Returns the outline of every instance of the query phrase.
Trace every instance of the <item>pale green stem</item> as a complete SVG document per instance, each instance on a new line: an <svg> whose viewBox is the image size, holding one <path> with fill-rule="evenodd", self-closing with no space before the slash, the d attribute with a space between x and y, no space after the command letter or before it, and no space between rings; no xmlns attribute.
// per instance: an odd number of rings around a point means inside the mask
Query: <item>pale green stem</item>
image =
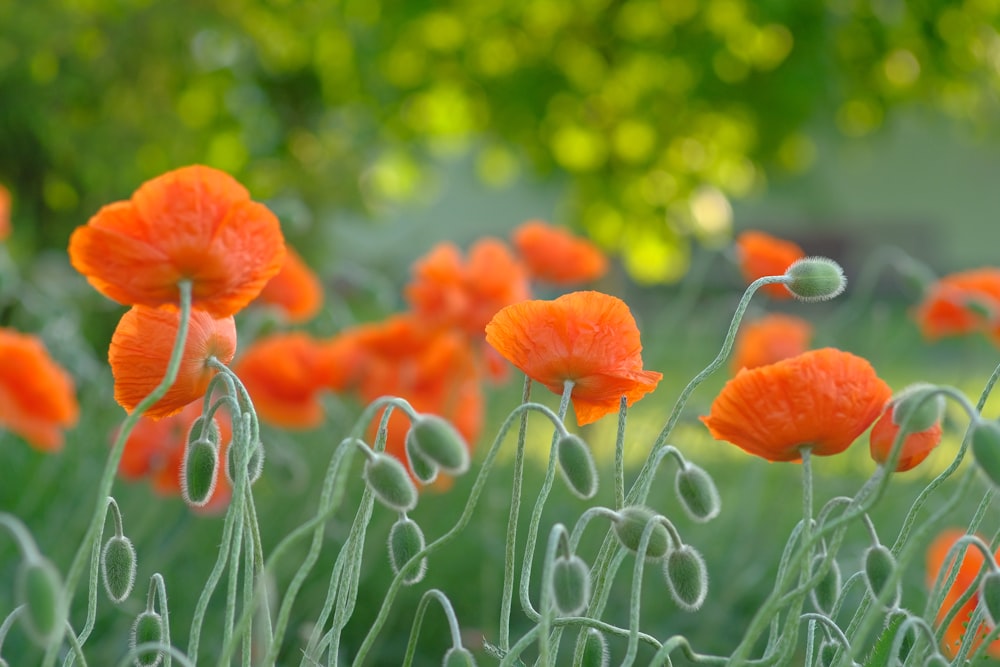
<svg viewBox="0 0 1000 667"><path fill-rule="evenodd" d="M625 501L624 478L624 447L626 428L628 403L627 402L627 397L623 395L620 400L619 414L615 445L615 454L614 463L615 505L616 509L623 509Z"/></svg>
<svg viewBox="0 0 1000 667"><path fill-rule="evenodd" d="M404 657L403 667L411 667L415 653L417 641L427 607L432 599L437 600L441 606L448 622L454 648L462 647L461 633L454 610L447 596L440 589L432 589L425 592L421 598L414 615L414 621Z"/></svg>

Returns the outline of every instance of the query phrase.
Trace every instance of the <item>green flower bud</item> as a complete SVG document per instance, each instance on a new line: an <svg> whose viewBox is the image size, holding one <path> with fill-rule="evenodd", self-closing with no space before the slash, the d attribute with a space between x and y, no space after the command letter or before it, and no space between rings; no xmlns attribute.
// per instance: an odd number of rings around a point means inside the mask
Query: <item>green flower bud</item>
<svg viewBox="0 0 1000 667"><path fill-rule="evenodd" d="M689 463L678 470L675 480L675 491L683 507L692 520L699 522L706 522L716 517L721 509L721 502L719 494L714 482L707 472L695 465Z"/></svg>
<svg viewBox="0 0 1000 667"><path fill-rule="evenodd" d="M582 654L581 667L609 667L610 663L610 654L606 639L602 633L594 628L589 628L585 630L584 645Z"/></svg>
<svg viewBox="0 0 1000 667"><path fill-rule="evenodd" d="M583 560L575 555L568 557L557 557L554 561L552 567L552 594L556 609L563 616L575 616L584 610L590 599L590 575L588 566Z"/></svg>
<svg viewBox="0 0 1000 667"><path fill-rule="evenodd" d="M613 523L614 531L621 544L631 551L637 553L643 532L648 522L658 515L652 510L643 506L630 506L617 511L618 516ZM658 523L653 529L647 547L646 558L657 560L666 555L670 545L670 540L667 530L662 524Z"/></svg>
<svg viewBox="0 0 1000 667"><path fill-rule="evenodd" d="M248 481L251 485L259 479L262 473L264 463L265 455L264 449L262 443L258 440L251 447L248 459L246 465L248 477ZM235 448L231 446L227 449L225 470L226 478L234 488L236 484L235 472L234 468L235 462Z"/></svg>
<svg viewBox="0 0 1000 667"><path fill-rule="evenodd" d="M15 586L17 604L26 606L20 617L24 628L29 637L41 647L48 647L57 642L63 637L68 611L68 604L63 594L61 578L55 567L47 558L35 558L22 563L18 571Z"/></svg>
<svg viewBox="0 0 1000 667"><path fill-rule="evenodd" d="M686 611L696 611L703 603L707 594L708 586L707 569L702 555L694 548L686 544L669 551L664 562L664 574L671 594L676 604Z"/></svg>
<svg viewBox="0 0 1000 667"><path fill-rule="evenodd" d="M410 469L413 475L421 484L426 485L435 481L439 472L438 466L423 454L416 445L414 440L407 438L405 444L405 449Z"/></svg>
<svg viewBox="0 0 1000 667"><path fill-rule="evenodd" d="M136 575L136 551L131 541L126 536L111 536L104 545L101 555L101 568L106 592L110 600L117 604L123 602L130 594L134 586Z"/></svg>
<svg viewBox="0 0 1000 667"><path fill-rule="evenodd" d="M995 627L1000 619L1000 571L994 570L990 570L981 579L979 591L979 598L984 607L988 622L991 627Z"/></svg>
<svg viewBox="0 0 1000 667"><path fill-rule="evenodd" d="M1000 424L994 421L977 420L973 425L971 448L974 458L982 471L994 486L1000 486Z"/></svg>
<svg viewBox="0 0 1000 667"><path fill-rule="evenodd" d="M908 433L918 433L931 428L941 420L945 407L945 398L939 393L934 394L938 388L934 385L926 383L916 383L902 390L892 401L893 406L892 421L898 426L906 425Z"/></svg>
<svg viewBox="0 0 1000 667"><path fill-rule="evenodd" d="M896 560L891 551L883 545L879 544L871 547L865 551L863 558L863 570L866 583L870 593L876 599L881 595L897 567ZM900 586L898 581L895 585L895 591L887 602L888 608L894 608L898 603L900 595Z"/></svg>
<svg viewBox="0 0 1000 667"><path fill-rule="evenodd" d="M132 627L130 638L130 649L134 651L140 644L162 642L165 634L162 616L154 611L146 611L138 615ZM157 667L163 659L163 654L162 650L149 649L141 650L135 658L134 664L138 667Z"/></svg>
<svg viewBox="0 0 1000 667"><path fill-rule="evenodd" d="M218 450L211 442L205 439L199 439L189 442L185 450L181 471L181 493L186 503L193 507L204 507L209 501L216 488L218 461Z"/></svg>
<svg viewBox="0 0 1000 667"><path fill-rule="evenodd" d="M412 423L406 437L407 443L413 442L413 448L446 473L460 475L467 471L470 463L467 443L451 423L441 417L425 414L417 417Z"/></svg>
<svg viewBox="0 0 1000 667"><path fill-rule="evenodd" d="M402 518L391 527L388 540L390 563L394 573L398 574L406 563L426 546L424 535L418 524L408 518ZM427 568L427 558L422 558L416 566L410 570L403 580L403 584L410 585L417 583L424 578Z"/></svg>
<svg viewBox="0 0 1000 667"><path fill-rule="evenodd" d="M819 652L819 660L818 662L821 667L832 667L834 663L833 661L839 646L836 642L825 641L820 645Z"/></svg>
<svg viewBox="0 0 1000 667"><path fill-rule="evenodd" d="M204 415L200 415L193 421L188 433L187 442L190 443L199 440L206 440L218 448L221 443L221 434L219 426L217 422L214 418L209 422Z"/></svg>
<svg viewBox="0 0 1000 667"><path fill-rule="evenodd" d="M846 278L842 269L838 263L831 259L823 257L807 257L798 260L787 268L785 275L791 279L785 286L797 299L804 301L822 301L834 298L843 292L846 286Z"/></svg>
<svg viewBox="0 0 1000 667"><path fill-rule="evenodd" d="M446 652L443 662L443 667L476 667L476 662L471 652L460 646L458 647L453 647Z"/></svg>
<svg viewBox="0 0 1000 667"><path fill-rule="evenodd" d="M403 464L394 457L380 453L376 453L373 458L368 459L365 464L364 473L364 478L368 486L375 495L383 504L392 509L401 512L406 512L415 508L417 503L417 491Z"/></svg>
<svg viewBox="0 0 1000 667"><path fill-rule="evenodd" d="M590 499L596 494L598 487L598 477L595 463L588 447L580 437L569 434L559 439L557 443L557 457L563 477L571 491L582 499Z"/></svg>
<svg viewBox="0 0 1000 667"><path fill-rule="evenodd" d="M839 568L835 560L831 560L824 575L810 592L813 603L817 610L825 614L830 614L840 596L841 582L841 576ZM824 555L816 555L813 559L811 565L811 573L817 573L826 558Z"/></svg>

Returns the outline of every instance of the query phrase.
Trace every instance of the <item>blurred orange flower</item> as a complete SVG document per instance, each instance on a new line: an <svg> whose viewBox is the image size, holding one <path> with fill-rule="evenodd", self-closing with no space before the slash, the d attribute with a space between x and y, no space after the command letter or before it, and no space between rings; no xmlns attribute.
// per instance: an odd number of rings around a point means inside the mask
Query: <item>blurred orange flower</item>
<svg viewBox="0 0 1000 667"><path fill-rule="evenodd" d="M63 430L77 424L79 412L73 380L69 374L51 358L42 341L35 336L21 333L9 328L0 328L0 427L20 436L37 449L44 451L58 451L64 444Z"/></svg>
<svg viewBox="0 0 1000 667"><path fill-rule="evenodd" d="M936 622L940 624L951 609L976 581L984 564L984 555L977 547L967 546L963 555L958 560L958 571L955 580L947 592L937 616ZM943 578L948 575L948 571L943 569L949 551L966 533L963 529L951 528L941 532L929 546L927 554L927 585L930 590L939 577ZM950 658L955 656L967 630L973 613L978 604L978 592L975 592L968 601L964 603L956 615L946 628L942 640L942 650ZM972 650L977 648L990 628L983 622L976 630L977 640L973 641ZM1000 640L995 640L987 649L988 654L995 658L1000 658ZM994 556L1000 558L1000 550Z"/></svg>
<svg viewBox="0 0 1000 667"><path fill-rule="evenodd" d="M533 279L561 286L573 285L596 280L606 273L608 265L605 255L592 241L574 235L568 230L552 226L540 220L529 220L514 230L512 238L515 247Z"/></svg>
<svg viewBox="0 0 1000 667"><path fill-rule="evenodd" d="M725 386L713 402L709 415L700 417L714 438L732 443L746 451L770 461L796 461L801 459L800 447L810 446L813 454L822 456L840 453L868 428L882 411L893 391L880 379L867 361L850 353L826 347L755 369L741 369Z"/></svg>
<svg viewBox="0 0 1000 667"><path fill-rule="evenodd" d="M0 241L5 240L9 235L11 231L11 196L9 190L2 184L0 184Z"/></svg>
<svg viewBox="0 0 1000 667"><path fill-rule="evenodd" d="M907 435L902 445L895 472L907 472L924 461L940 442L942 435L942 428L940 423L935 423L930 428ZM890 403L886 408L882 415L875 423L869 435L870 447L870 455L875 462L883 464L887 461L900 428L893 420L894 404Z"/></svg>
<svg viewBox="0 0 1000 667"><path fill-rule="evenodd" d="M233 370L241 380L250 395L259 416L262 420L284 428L301 429L315 428L322 423L324 416L323 407L319 399L320 392L324 387L320 370L321 359L320 345L306 333L295 332L268 336L252 343L233 366Z"/></svg>
<svg viewBox="0 0 1000 667"><path fill-rule="evenodd" d="M927 339L934 340L942 337L972 333L984 332L1000 341L1000 268L987 267L957 273L946 276L930 287L914 314L922 333Z"/></svg>
<svg viewBox="0 0 1000 667"><path fill-rule="evenodd" d="M629 406L654 389L662 377L661 373L642 369L640 333L627 305L619 299L599 292L586 291L567 294L552 301L532 300L511 305L498 312L486 327L486 341L528 376L558 394L562 394L565 381L574 381L571 397L579 426L591 423L610 413L618 411L621 396L626 395Z"/></svg>
<svg viewBox="0 0 1000 667"><path fill-rule="evenodd" d="M96 290L121 304L151 306L179 303L178 283L185 279L193 281L193 305L220 318L237 312L258 295L266 282L280 270L284 257L284 243L278 220L265 205L251 201L248 191L227 173L197 164L168 172L143 184L129 200L106 205L85 224L74 231L69 242L70 262Z"/></svg>
<svg viewBox="0 0 1000 667"><path fill-rule="evenodd" d="M762 277L778 275L783 275L792 263L806 256L804 251L796 244L759 231L744 231L735 240L737 258L742 275L748 284ZM777 299L789 299L793 296L782 284L765 285L761 290Z"/></svg>
<svg viewBox="0 0 1000 667"><path fill-rule="evenodd" d="M168 307L158 308L135 306L123 315L113 335L109 350L109 360L114 378L114 395L117 402L130 413L161 382L165 374L178 330L180 314L177 309ZM188 334L177 378L165 395L145 412L145 416L155 419L169 416L180 411L190 402L204 395L210 380L216 372L207 365L208 358L214 357L226 365L232 360L236 349L236 328L232 316L217 319L204 311L192 310Z"/></svg>
<svg viewBox="0 0 1000 667"><path fill-rule="evenodd" d="M798 355L807 350L813 334L813 327L809 322L796 316L783 314L770 314L752 322L745 322L740 328L734 345L732 366L735 372L742 368L753 368L769 364Z"/></svg>
<svg viewBox="0 0 1000 667"><path fill-rule="evenodd" d="M283 313L288 323L301 323L311 320L320 310L323 303L323 287L317 275L291 246L286 245L285 259L279 272L267 282L255 302L274 306Z"/></svg>

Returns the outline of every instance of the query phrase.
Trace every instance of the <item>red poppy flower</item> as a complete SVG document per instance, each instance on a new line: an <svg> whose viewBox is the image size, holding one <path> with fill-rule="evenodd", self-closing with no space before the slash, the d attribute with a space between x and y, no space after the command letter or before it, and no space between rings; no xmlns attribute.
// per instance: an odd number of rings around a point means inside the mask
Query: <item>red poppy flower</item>
<svg viewBox="0 0 1000 667"><path fill-rule="evenodd" d="M920 464L939 445L942 435L942 428L940 423L936 423L927 429L907 435L902 445L895 472L905 472ZM893 420L894 404L890 402L882 415L875 423L869 435L871 458L878 463L884 464L888 459L900 428Z"/></svg>
<svg viewBox="0 0 1000 667"><path fill-rule="evenodd" d="M62 448L64 441L63 430L77 424L79 409L71 376L51 358L41 340L31 334L23 334L9 328L0 328L0 428L17 434L38 450L55 451Z"/></svg>
<svg viewBox="0 0 1000 667"><path fill-rule="evenodd" d="M997 336L1000 332L1000 268L981 268L945 276L929 288L915 315L923 336L931 340L947 336L981 332Z"/></svg>
<svg viewBox="0 0 1000 667"><path fill-rule="evenodd" d="M725 386L713 402L709 415L701 417L714 438L732 443L750 453L771 461L795 461L801 458L800 447L809 446L815 455L834 455L844 450L867 429L881 412L892 393L890 387L880 379L867 361L852 354L831 348L824 348L754 369L742 369Z"/></svg>
<svg viewBox="0 0 1000 667"><path fill-rule="evenodd" d="M5 240L9 235L11 231L11 196L9 191L4 185L0 184L0 241Z"/></svg>
<svg viewBox="0 0 1000 667"><path fill-rule="evenodd" d="M552 301L532 300L514 304L502 309L486 327L486 341L528 376L558 394L562 394L565 381L574 381L571 397L579 426L591 423L609 413L618 411L621 396L626 396L629 406L655 388L662 377L661 373L642 369L640 333L627 305L619 299L599 292L587 291L567 294Z"/></svg>
<svg viewBox="0 0 1000 667"><path fill-rule="evenodd" d="M732 367L737 371L741 368L753 368L769 364L798 355L807 350L813 333L813 328L810 323L796 316L781 314L769 314L756 321L744 323L739 330L734 346Z"/></svg>
<svg viewBox="0 0 1000 667"><path fill-rule="evenodd" d="M596 245L589 240L575 236L567 230L552 226L538 220L532 220L524 223L514 230L512 238L514 245L533 278L537 280L563 286L579 284L595 280L606 273L608 265L606 257Z"/></svg>
<svg viewBox="0 0 1000 667"><path fill-rule="evenodd" d="M807 255L797 244L783 240L759 231L745 231L736 238L736 252L739 265L744 278L748 284L760 278L768 276L783 275L791 264ZM769 295L777 299L792 299L791 293L781 284L765 285L762 290Z"/></svg>
<svg viewBox="0 0 1000 667"><path fill-rule="evenodd" d="M180 315L176 308L135 306L124 314L113 335L109 351L109 360L114 378L114 395L117 402L130 413L160 383L165 375L178 330ZM145 416L155 419L169 416L178 412L192 401L204 395L209 382L216 372L206 364L211 356L228 365L236 350L236 331L233 317L215 318L203 311L195 310L191 313L189 329L177 378L165 395L145 412Z"/></svg>
<svg viewBox="0 0 1000 667"><path fill-rule="evenodd" d="M281 427L299 429L315 428L323 422L324 412L319 396L324 386L319 372L321 360L319 344L305 333L297 332L274 335L255 341L241 356L233 367L234 371L244 384L261 419Z"/></svg>
<svg viewBox="0 0 1000 667"><path fill-rule="evenodd" d="M286 245L285 259L279 272L267 282L255 302L273 306L283 312L288 323L301 323L312 319L321 309L323 302L323 288L318 276L292 247Z"/></svg>
<svg viewBox="0 0 1000 667"><path fill-rule="evenodd" d="M69 246L70 263L102 294L122 304L152 306L179 303L178 283L183 280L193 281L193 305L219 318L235 313L257 296L267 281L280 270L284 257L284 243L278 220L264 205L251 201L246 189L226 173L198 164L168 172L143 184L128 201L107 205L71 235Z"/></svg>
<svg viewBox="0 0 1000 667"><path fill-rule="evenodd" d="M945 595L936 620L938 625L958 601L975 582L984 565L984 556L977 547L967 546L965 552L958 560L958 572L952 585ZM927 585L930 590L939 577L947 577L948 571L943 570L948 552L959 539L967 534L964 530L953 528L944 531L938 535L928 548L927 557ZM977 591L961 608L945 630L942 640L942 650L950 657L954 657L967 631L971 617L979 603ZM989 629L984 622L976 630L977 639L972 644L972 650L976 650ZM987 649L988 654L995 658L1000 658L1000 640L995 640ZM1000 558L999 550L994 558Z"/></svg>

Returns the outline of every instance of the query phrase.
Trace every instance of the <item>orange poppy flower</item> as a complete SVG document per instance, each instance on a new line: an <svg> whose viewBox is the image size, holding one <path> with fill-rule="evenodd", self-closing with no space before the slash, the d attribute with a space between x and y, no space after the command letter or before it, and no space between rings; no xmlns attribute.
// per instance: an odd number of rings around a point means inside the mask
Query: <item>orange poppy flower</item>
<svg viewBox="0 0 1000 667"><path fill-rule="evenodd" d="M5 240L9 235L11 231L11 196L9 190L2 184L0 184L0 241Z"/></svg>
<svg viewBox="0 0 1000 667"><path fill-rule="evenodd" d="M269 280L255 301L259 303L274 306L282 312L289 323L301 323L312 319L321 309L323 302L323 287L318 276L292 247L286 245L285 259L279 272Z"/></svg>
<svg viewBox="0 0 1000 667"><path fill-rule="evenodd" d="M527 299L530 293L526 269L512 254L502 241L492 238L478 240L469 250L468 257L464 262L458 248L449 243L441 243L414 264L412 281L405 287L405 293L414 313L430 324L460 329L473 337L481 337L486 324L501 307Z"/></svg>
<svg viewBox="0 0 1000 667"><path fill-rule="evenodd" d="M750 453L771 461L795 461L801 459L800 446L810 446L814 455L833 455L843 451L872 424L892 395L890 387L880 379L867 361L850 353L825 347L755 369L742 369L725 386L713 402L709 415L700 418L715 439L730 442Z"/></svg>
<svg viewBox="0 0 1000 667"><path fill-rule="evenodd" d="M813 333L813 328L810 323L796 316L781 314L769 314L756 321L744 323L739 330L734 346L732 366L736 372L741 368L753 368L769 364L798 355L807 350Z"/></svg>
<svg viewBox="0 0 1000 667"><path fill-rule="evenodd" d="M608 266L607 258L596 245L589 240L575 236L567 230L549 225L539 220L529 220L514 230L512 238L515 247L534 279L562 286L573 285L596 280L606 273Z"/></svg>
<svg viewBox="0 0 1000 667"><path fill-rule="evenodd" d="M937 616L936 623L940 623L956 603L975 582L984 565L984 556L978 548L969 545L958 561L958 571L952 586L947 592ZM964 530L952 528L942 531L929 546L927 554L927 585L930 590L939 577L946 577L949 571L943 570L948 552L959 539L967 534ZM967 631L971 617L978 604L978 591L963 606L946 628L942 641L942 650L950 657L954 657ZM975 630L979 638L973 642L973 651L977 648L990 628L984 623ZM990 643L987 651L990 656L1000 659L1000 639ZM994 557L1000 559L1000 550Z"/></svg>
<svg viewBox="0 0 1000 667"><path fill-rule="evenodd" d="M135 306L123 315L113 335L109 351L109 360L114 378L114 395L117 402L130 413L160 383L165 375L178 330L180 314L175 308L151 308L143 306ZM236 331L233 317L215 318L205 311L194 310L191 315L188 334L177 378L165 395L145 412L145 416L155 419L169 416L178 412L192 401L204 395L209 382L216 372L207 365L208 358L213 357L226 364L232 360L236 347Z"/></svg>
<svg viewBox="0 0 1000 667"><path fill-rule="evenodd" d="M762 277L768 276L783 275L791 264L807 255L797 244L783 240L759 231L744 231L736 239L736 253L742 275L748 284ZM781 284L765 285L762 290L769 295L777 299L792 299L791 293Z"/></svg>
<svg viewBox="0 0 1000 667"><path fill-rule="evenodd" d="M923 335L931 341L946 336L962 335L981 331L995 336L1000 333L1000 268L980 268L946 276L930 287L914 314Z"/></svg>
<svg viewBox="0 0 1000 667"><path fill-rule="evenodd" d="M895 472L905 472L920 464L937 446L940 442L943 432L940 423L935 423L930 428L907 435L902 445ZM893 421L894 403L889 403L882 415L875 423L869 435L871 458L879 464L883 464L888 460L892 447L901 427Z"/></svg>
<svg viewBox="0 0 1000 667"><path fill-rule="evenodd" d="M233 370L243 383L250 395L259 416L263 420L281 427L299 429L315 428L323 422L324 411L318 395L324 387L319 371L321 360L319 344L306 333L297 332L274 335L257 340L244 352L233 366Z"/></svg>
<svg viewBox="0 0 1000 667"><path fill-rule="evenodd" d="M220 318L237 312L258 295L268 280L278 272L284 259L284 243L278 220L265 205L251 201L247 190L228 174L208 167L196 165L171 171L144 183L129 200L106 205L85 224L74 231L69 242L70 261L97 291L122 304L152 306L179 303L178 283L183 280L193 281L193 305Z"/></svg>
<svg viewBox="0 0 1000 667"><path fill-rule="evenodd" d="M37 449L44 451L58 451L64 444L63 430L77 424L79 412L73 380L69 374L51 358L41 340L35 336L0 327L0 427L20 436Z"/></svg>
<svg viewBox="0 0 1000 667"><path fill-rule="evenodd" d="M661 373L642 369L640 333L627 305L619 299L599 292L586 291L567 294L552 301L532 300L511 305L501 310L486 327L486 341L528 376L558 394L562 394L565 381L574 381L571 397L579 426L591 423L610 413L618 411L621 396L626 396L629 406L654 389L662 377Z"/></svg>

